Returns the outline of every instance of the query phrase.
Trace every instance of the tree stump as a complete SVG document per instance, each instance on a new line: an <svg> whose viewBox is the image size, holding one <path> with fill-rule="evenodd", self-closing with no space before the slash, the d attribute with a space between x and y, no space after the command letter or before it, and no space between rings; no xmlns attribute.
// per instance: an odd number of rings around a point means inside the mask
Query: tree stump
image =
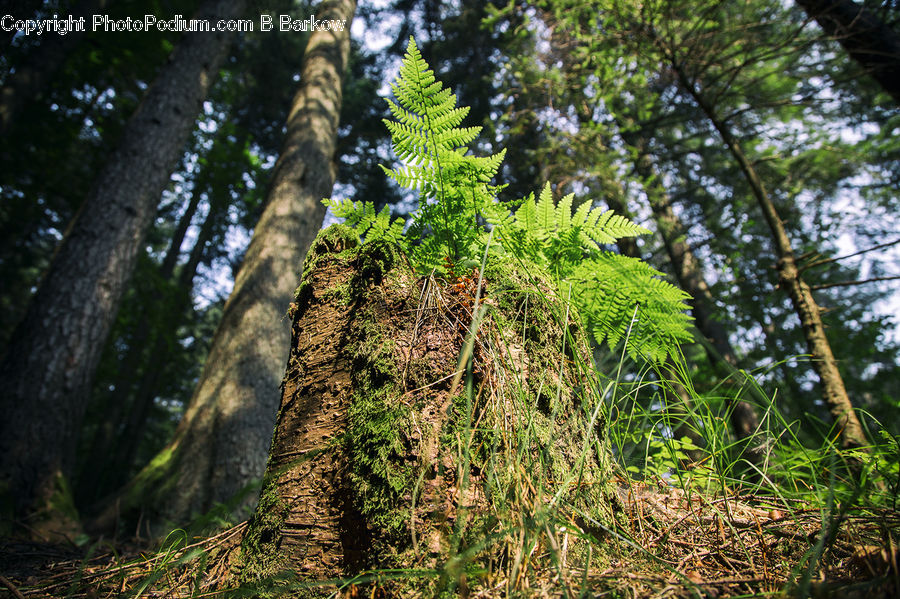
<svg viewBox="0 0 900 599"><path fill-rule="evenodd" d="M465 577L462 556L493 555L492 560L512 560L500 545L518 536L508 525L530 512L567 509L567 518L585 529L613 517L614 493L608 483L610 468L604 440L604 422L587 363L589 352L576 317L556 296L551 285L525 267L496 259L486 265L481 296L485 317L474 336L470 362L458 367L475 309L478 272L443 277L416 275L403 254L385 242L359 245L355 233L338 224L323 232L311 247L292 308L292 346L283 382L282 397L260 500L236 558L234 574L241 583L269 584L274 580L307 587L314 596L318 585L348 579L363 572L386 568L440 572L425 584L452 586Z"/></svg>

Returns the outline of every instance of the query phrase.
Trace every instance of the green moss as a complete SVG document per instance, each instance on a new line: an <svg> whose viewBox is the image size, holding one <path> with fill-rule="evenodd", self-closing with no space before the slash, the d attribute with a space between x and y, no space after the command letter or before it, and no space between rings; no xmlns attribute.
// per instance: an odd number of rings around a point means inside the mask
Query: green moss
<svg viewBox="0 0 900 599"><path fill-rule="evenodd" d="M122 499L122 504L126 507L125 512L143 505L151 505L155 503L154 499L166 498L170 493L177 492L177 478L170 474L175 471L178 455L177 446L168 446L158 453L147 466L138 473L126 490Z"/></svg>
<svg viewBox="0 0 900 599"><path fill-rule="evenodd" d="M348 439L351 457L351 480L355 491L357 507L380 537L396 539L401 536L409 521L409 510L402 498L409 493L415 478L415 464L408 458L412 447L410 409L400 401L398 368L394 342L382 328L386 314L370 304L359 316L354 337L358 340L353 350L354 395L349 414ZM373 276L382 279L392 268L397 256L388 244L371 244L384 246L368 252L360 252L357 261L369 274L361 277L357 289L366 284Z"/></svg>
<svg viewBox="0 0 900 599"><path fill-rule="evenodd" d="M240 571L239 578L242 582L256 582L270 580L283 572L286 566L284 556L276 544L281 535L280 531L286 519L288 510L286 505L280 498L277 491L277 481L273 478L264 483L258 506L250 523L241 546L241 552L237 562L237 567Z"/></svg>
<svg viewBox="0 0 900 599"><path fill-rule="evenodd" d="M358 509L383 537L396 539L402 536L409 522L409 510L402 500L409 492L415 480L415 464L406 458L410 442L408 431L409 421L409 408L396 405L397 394L393 388L374 391L357 393L350 411L350 422L349 433L352 461L351 479L355 490Z"/></svg>
<svg viewBox="0 0 900 599"><path fill-rule="evenodd" d="M335 224L321 231L311 245L306 255L303 266L303 273L312 271L322 256L332 254L340 254L349 250L353 250L359 246L359 237L352 229L342 224Z"/></svg>

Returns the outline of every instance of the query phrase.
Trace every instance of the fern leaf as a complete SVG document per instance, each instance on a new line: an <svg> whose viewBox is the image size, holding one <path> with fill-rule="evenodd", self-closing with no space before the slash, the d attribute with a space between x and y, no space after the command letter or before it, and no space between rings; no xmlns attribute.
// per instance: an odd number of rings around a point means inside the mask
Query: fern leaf
<svg viewBox="0 0 900 599"><path fill-rule="evenodd" d="M677 355L679 344L692 338L689 329L692 319L687 313L686 300L690 298L686 293L662 279L660 273L647 264L637 259L609 252L602 252L592 260L583 262L573 273L570 280L577 282L573 294L576 303L598 343L606 342L613 349L623 342L630 356L657 362L663 361L667 355Z"/></svg>
<svg viewBox="0 0 900 599"><path fill-rule="evenodd" d="M360 237L369 242L382 239L401 244L403 240L404 220L399 218L391 219L389 206L384 206L381 211L376 213L374 205L370 202L355 202L349 199L335 200L326 198L321 201L338 217L345 220L345 224L355 230Z"/></svg>

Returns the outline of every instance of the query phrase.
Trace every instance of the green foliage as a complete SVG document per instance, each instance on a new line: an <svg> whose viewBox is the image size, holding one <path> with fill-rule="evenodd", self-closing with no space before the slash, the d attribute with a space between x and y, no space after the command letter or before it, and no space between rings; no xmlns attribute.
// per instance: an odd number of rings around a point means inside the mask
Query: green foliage
<svg viewBox="0 0 900 599"><path fill-rule="evenodd" d="M373 202L323 200L334 212L367 241L382 239L400 244L412 257L415 265L423 271L437 270L448 257L455 264L475 262L488 242L490 226L505 254L539 264L557 277L563 288L573 284L572 297L598 342L607 341L612 348L624 343L630 355L658 362L677 353L678 342L690 339L684 301L689 296L660 278L661 274L643 262L602 250L620 238L649 233L647 229L612 211L595 208L587 201L573 211L574 195L568 195L555 204L549 182L543 188L536 201L533 193L514 204L519 207L512 213L496 199L503 186L492 185L506 151L482 158L469 154L467 146L480 134L480 127L460 127L469 109L457 106L456 96L436 78L411 38L397 79L391 87L398 101L387 100L393 117L384 121L393 139L393 149L404 165L383 171L400 184L419 193L419 205L407 234L403 235L403 221L391 220L387 207L377 213Z"/></svg>
<svg viewBox="0 0 900 599"><path fill-rule="evenodd" d="M627 340L626 347L633 357L643 356L653 361L662 361L680 342L689 340L690 317L685 313L683 301L689 297L685 292L661 279L661 274L642 260L601 250L601 244L614 243L617 239L650 232L622 216L584 203L572 214L573 194L567 195L554 207L549 183L542 191L537 202L530 195L512 216L497 221L500 242L509 253L544 265L561 279L573 283L572 296L598 343L606 341L612 348Z"/></svg>
<svg viewBox="0 0 900 599"><path fill-rule="evenodd" d="M400 243L402 239L404 221L400 219L391 220L390 209L386 204L382 210L376 213L374 204L367 202L355 202L349 199L339 200L326 199L325 203L337 217L345 219L345 224L353 229L370 242L377 240L385 240Z"/></svg>

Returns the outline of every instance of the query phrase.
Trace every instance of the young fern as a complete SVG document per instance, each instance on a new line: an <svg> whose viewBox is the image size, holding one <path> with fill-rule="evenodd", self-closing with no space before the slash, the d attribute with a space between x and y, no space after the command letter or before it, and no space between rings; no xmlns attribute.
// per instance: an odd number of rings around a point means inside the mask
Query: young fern
<svg viewBox="0 0 900 599"><path fill-rule="evenodd" d="M571 282L575 304L598 343L606 342L613 348L627 338L627 350L633 358L643 357L652 361L663 361L667 354L674 353L680 342L690 340L691 317L685 312L689 294L659 278L663 275L641 260L602 250L601 245L614 243L621 238L650 233L647 229L612 211L592 207L587 201L572 214L573 194L566 195L554 206L550 186L546 183L536 203L530 194L514 214L495 222L500 242L506 251L515 256L529 259L548 268L562 282Z"/></svg>
<svg viewBox="0 0 900 599"><path fill-rule="evenodd" d="M555 204L548 182L535 200L533 193L518 203L519 208L512 213L496 199L501 187L491 183L504 159L505 151L484 158L468 154L467 145L477 138L481 127L460 127L469 107L456 107L456 96L437 81L411 37L397 80L391 86L397 102L387 99L393 118L384 121L392 137L394 151L404 165L383 171L401 185L419 192L419 203L408 231L403 235L403 220L391 220L387 207L377 213L372 202L323 201L365 240L385 239L398 243L411 255L414 265L427 272L440 267L447 257L455 263L477 260L488 240L487 225L493 228L503 254L533 262L554 274L563 286L572 285L574 302L596 340L614 348L624 341L631 357L657 361L677 355L679 342L691 339L685 301L690 296L660 278L662 274L640 260L604 251L602 246L623 238L650 232L615 212L592 207L590 202L583 203L572 213L574 194L567 195Z"/></svg>

